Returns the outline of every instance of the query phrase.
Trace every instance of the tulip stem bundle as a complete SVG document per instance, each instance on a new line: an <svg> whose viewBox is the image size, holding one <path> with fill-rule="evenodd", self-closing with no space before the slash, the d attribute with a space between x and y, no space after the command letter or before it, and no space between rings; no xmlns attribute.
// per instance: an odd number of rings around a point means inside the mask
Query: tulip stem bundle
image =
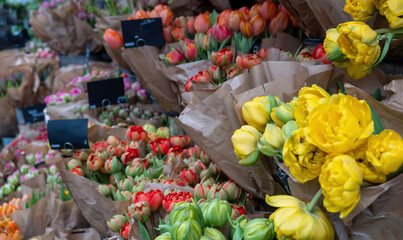
<svg viewBox="0 0 403 240"><path fill-rule="evenodd" d="M309 204L307 208L307 211L312 213L317 203L321 197L322 195L322 189L320 189L315 195L312 200Z"/></svg>

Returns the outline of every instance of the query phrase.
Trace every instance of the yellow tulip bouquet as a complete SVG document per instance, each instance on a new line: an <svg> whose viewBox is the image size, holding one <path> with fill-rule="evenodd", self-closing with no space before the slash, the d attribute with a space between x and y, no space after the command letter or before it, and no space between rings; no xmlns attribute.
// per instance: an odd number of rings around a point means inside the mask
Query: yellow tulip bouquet
<svg viewBox="0 0 403 240"><path fill-rule="evenodd" d="M403 34L403 1L399 0L346 0L344 11L352 15L354 21L339 24L336 28L332 28L327 30L324 42L324 48L329 60L333 61L336 66L347 68L348 75L354 79L359 79L371 74L374 67L381 63L389 49L390 44L395 35ZM390 28L374 30L362 21L364 21L374 16L376 10L387 19ZM379 41L386 40L382 53Z"/></svg>
<svg viewBox="0 0 403 240"><path fill-rule="evenodd" d="M333 235L333 230L325 215L315 205L323 193L324 198L323 204L327 211L335 213L339 212L340 218L345 218L355 207L360 199L360 191L363 186L382 183L396 175L403 165L403 140L400 135L392 130L385 130L377 115L366 102L341 93L331 95L317 85L301 88L298 96L288 103L282 103L279 98L274 96L258 97L244 104L242 111L243 118L247 124L236 130L232 137L232 141L235 153L241 165L249 166L259 161L262 154L280 159L289 168L289 172L300 182L304 183L318 178L321 189L308 206L299 200L290 196L273 196L266 199L268 204L279 208L270 219L274 220L274 227L278 236L284 236L289 238L302 239L303 234L314 234L316 239L331 239L323 236ZM304 224L314 225L313 221L319 221L321 228L312 233Z"/></svg>

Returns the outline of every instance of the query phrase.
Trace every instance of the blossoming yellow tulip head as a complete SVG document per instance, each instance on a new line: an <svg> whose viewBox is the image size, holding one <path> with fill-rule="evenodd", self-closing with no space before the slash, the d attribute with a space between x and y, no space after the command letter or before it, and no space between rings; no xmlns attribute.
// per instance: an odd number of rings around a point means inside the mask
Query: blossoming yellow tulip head
<svg viewBox="0 0 403 240"><path fill-rule="evenodd" d="M258 161L260 157L260 152L258 148L258 144L259 140L262 135L257 129L253 127L248 125L244 125L239 129L236 130L231 138L233 145L235 153L241 165L249 166L252 165Z"/></svg>
<svg viewBox="0 0 403 240"><path fill-rule="evenodd" d="M272 157L281 152L284 143L286 139L286 137L282 129L272 124L267 124L263 135L260 139L259 142L258 147L259 149L264 155Z"/></svg>
<svg viewBox="0 0 403 240"><path fill-rule="evenodd" d="M348 155L340 154L329 154L319 176L319 182L323 191L324 199L323 203L328 212L340 212L339 218L345 218L356 206L360 199L360 187L363 181L363 172L354 159Z"/></svg>
<svg viewBox="0 0 403 240"><path fill-rule="evenodd" d="M250 101L246 102L242 108L242 113L243 117L247 124L254 127L260 131L261 132L263 132L267 123L270 122L270 100L266 97L257 97Z"/></svg>
<svg viewBox="0 0 403 240"><path fill-rule="evenodd" d="M305 87L301 89L299 93L299 97L293 100L292 103L294 112L294 116L299 127L303 127L307 126L307 118L310 113L317 106L321 103L325 102L330 96L325 90L315 84L310 87Z"/></svg>
<svg viewBox="0 0 403 240"><path fill-rule="evenodd" d="M340 94L330 96L328 101L317 106L310 114L308 118L307 136L307 140L318 147L323 151L330 153L344 153L353 149L364 143L374 130L374 124L372 120L371 111L369 106L365 101L357 99L351 96Z"/></svg>
<svg viewBox="0 0 403 240"><path fill-rule="evenodd" d="M269 220L272 220L274 224L274 228L278 239L325 239L330 240L334 239L334 231L331 223L325 214L321 210L320 208L315 206L311 213L305 203L291 196L284 195L270 196L266 195L266 202L271 206L279 208L270 216Z"/></svg>
<svg viewBox="0 0 403 240"><path fill-rule="evenodd" d="M366 156L368 161L377 171L387 175L396 171L403 165L403 141L401 137L397 133L392 130L383 130L379 135L375 135L371 136L368 140L368 147L366 152Z"/></svg>
<svg viewBox="0 0 403 240"><path fill-rule="evenodd" d="M385 16L389 24L389 27L392 29L402 28L403 26L403 5L401 1L402 0L375 0L375 4L381 15Z"/></svg>
<svg viewBox="0 0 403 240"><path fill-rule="evenodd" d="M324 49L329 60L333 61L333 62L336 66L343 67L347 67L350 63L350 62L346 55L345 55L341 52L337 43L337 40L340 35L336 28L331 28L326 31L326 36L323 45Z"/></svg>
<svg viewBox="0 0 403 240"><path fill-rule="evenodd" d="M355 21L364 21L372 17L373 17L374 14L376 10L375 6L372 0L346 0L345 6L344 7L344 11L348 13L352 16Z"/></svg>
<svg viewBox="0 0 403 240"><path fill-rule="evenodd" d="M288 166L292 175L299 181L303 183L314 179L320 175L321 168L325 161L326 157L326 153L322 151L312 144L305 140L305 129L298 129L288 138L284 145L283 150L283 160L286 166Z"/></svg>

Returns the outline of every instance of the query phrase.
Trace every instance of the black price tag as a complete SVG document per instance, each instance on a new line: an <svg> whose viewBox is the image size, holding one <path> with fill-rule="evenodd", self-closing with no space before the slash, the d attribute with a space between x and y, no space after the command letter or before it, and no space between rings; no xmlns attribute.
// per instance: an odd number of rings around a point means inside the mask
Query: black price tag
<svg viewBox="0 0 403 240"><path fill-rule="evenodd" d="M260 50L261 46L261 41L262 40L259 39L255 40L255 41L250 51L250 53L255 54Z"/></svg>
<svg viewBox="0 0 403 240"><path fill-rule="evenodd" d="M99 81L87 82L88 95L89 103L89 108L93 109L100 107L105 107L111 105L118 104L126 102L123 78L116 78L112 79L108 79Z"/></svg>
<svg viewBox="0 0 403 240"><path fill-rule="evenodd" d="M46 104L37 104L39 105L35 105L19 109L16 109L16 112L19 125L24 123L27 124L31 124L37 122L44 121L44 115L43 111L46 106Z"/></svg>
<svg viewBox="0 0 403 240"><path fill-rule="evenodd" d="M89 149L88 140L88 119L69 119L67 120L49 120L47 125L48 137L50 145L52 149L64 149L68 150L77 149Z"/></svg>
<svg viewBox="0 0 403 240"><path fill-rule="evenodd" d="M162 46L165 44L163 36L162 23L161 18L148 18L150 19L127 20L121 22L124 43L124 47L126 48L141 47L145 45L152 46Z"/></svg>

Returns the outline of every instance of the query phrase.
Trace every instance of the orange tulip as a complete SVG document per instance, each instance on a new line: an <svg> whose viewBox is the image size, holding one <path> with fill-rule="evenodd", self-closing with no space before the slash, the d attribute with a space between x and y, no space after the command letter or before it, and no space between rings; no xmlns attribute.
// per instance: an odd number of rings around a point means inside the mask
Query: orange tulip
<svg viewBox="0 0 403 240"><path fill-rule="evenodd" d="M243 36L247 37L251 37L253 33L252 25L249 21L245 20L243 20L242 22L241 20L240 28L241 32L243 35Z"/></svg>
<svg viewBox="0 0 403 240"><path fill-rule="evenodd" d="M255 54L248 54L248 55L241 57L243 56L238 56L236 59L236 64L238 68L243 69L248 69L252 68L252 67L260 64L262 60L260 57Z"/></svg>
<svg viewBox="0 0 403 240"><path fill-rule="evenodd" d="M150 18L159 18L160 16L159 15L159 11L158 13L155 9L153 10L152 10L150 14Z"/></svg>
<svg viewBox="0 0 403 240"><path fill-rule="evenodd" d="M250 22L251 22L252 26L252 28L253 36L257 36L261 35L264 31L266 27L266 23L267 23L265 19L264 19L259 15L255 15Z"/></svg>
<svg viewBox="0 0 403 240"><path fill-rule="evenodd" d="M186 34L185 29L184 27L175 27L173 31L172 32L172 36L174 41L177 42L181 40L184 40L186 38Z"/></svg>
<svg viewBox="0 0 403 240"><path fill-rule="evenodd" d="M147 18L151 18L151 12L149 11L144 12L146 13Z"/></svg>
<svg viewBox="0 0 403 240"><path fill-rule="evenodd" d="M165 57L165 59L164 59L167 64L171 66L181 64L185 59L184 55L176 50L171 50Z"/></svg>
<svg viewBox="0 0 403 240"><path fill-rule="evenodd" d="M250 8L248 7L242 7L239 9L242 13L242 15L244 19L248 20L250 19L249 16L250 12Z"/></svg>
<svg viewBox="0 0 403 240"><path fill-rule="evenodd" d="M265 60L266 56L267 58L267 49L263 49L263 48L259 50L259 51L255 54L263 60L261 61Z"/></svg>
<svg viewBox="0 0 403 240"><path fill-rule="evenodd" d="M261 4L255 4L255 6L254 4L250 10L249 17L249 19L253 19L254 16L259 15L260 15Z"/></svg>
<svg viewBox="0 0 403 240"><path fill-rule="evenodd" d="M219 67L224 67L231 63L233 58L233 53L231 49L228 49L224 48L217 52L212 52L211 55L211 62L215 65Z"/></svg>
<svg viewBox="0 0 403 240"><path fill-rule="evenodd" d="M293 27L298 28L299 27L297 21L294 19L295 18L290 15L289 18L291 22Z"/></svg>
<svg viewBox="0 0 403 240"><path fill-rule="evenodd" d="M224 25L228 26L229 22L229 18L231 11L232 10L227 9L225 10L218 15L216 19L216 24L220 25Z"/></svg>
<svg viewBox="0 0 403 240"><path fill-rule="evenodd" d="M182 27L186 28L186 25L187 21L185 17L184 16L180 16L180 17L175 18L175 26L178 27Z"/></svg>
<svg viewBox="0 0 403 240"><path fill-rule="evenodd" d="M163 27L163 33L164 39L166 43L170 43L173 42L172 31L173 31L172 26L167 26L169 27Z"/></svg>
<svg viewBox="0 0 403 240"><path fill-rule="evenodd" d="M276 15L278 10L276 4L269 0L266 0L262 5L260 9L260 13L261 17L262 17L267 21L272 21L272 20Z"/></svg>
<svg viewBox="0 0 403 240"><path fill-rule="evenodd" d="M123 45L123 38L120 33L112 29L106 29L106 30L103 35L103 39L107 42L110 47L115 50L121 48Z"/></svg>
<svg viewBox="0 0 403 240"><path fill-rule="evenodd" d="M239 10L234 10L236 11L232 11L229 16L229 28L233 31L239 31L240 29L240 24L243 18L242 16L242 12Z"/></svg>
<svg viewBox="0 0 403 240"><path fill-rule="evenodd" d="M168 8L164 9L159 13L161 14L159 14L162 20L162 23L164 27L171 25L171 24L173 21L173 15L172 11Z"/></svg>
<svg viewBox="0 0 403 240"><path fill-rule="evenodd" d="M196 34L195 25L195 17L190 17L187 23L186 22L186 27L190 35L191 34L193 35Z"/></svg>
<svg viewBox="0 0 403 240"><path fill-rule="evenodd" d="M204 13L205 14L200 14L196 17L195 24L195 28L196 32L201 33L206 33L209 29L211 25L210 18L208 14Z"/></svg>
<svg viewBox="0 0 403 240"><path fill-rule="evenodd" d="M159 14L162 10L167 9L169 9L169 7L165 5L161 4L158 4L156 7L155 6L153 11L155 11Z"/></svg>
<svg viewBox="0 0 403 240"><path fill-rule="evenodd" d="M289 19L287 15L287 14L282 11L278 12L275 18L270 22L269 27L269 31L271 35L276 35L278 32L283 31L287 29L289 24Z"/></svg>
<svg viewBox="0 0 403 240"><path fill-rule="evenodd" d="M134 14L134 19L144 19L148 18L146 12L143 10L137 10Z"/></svg>

